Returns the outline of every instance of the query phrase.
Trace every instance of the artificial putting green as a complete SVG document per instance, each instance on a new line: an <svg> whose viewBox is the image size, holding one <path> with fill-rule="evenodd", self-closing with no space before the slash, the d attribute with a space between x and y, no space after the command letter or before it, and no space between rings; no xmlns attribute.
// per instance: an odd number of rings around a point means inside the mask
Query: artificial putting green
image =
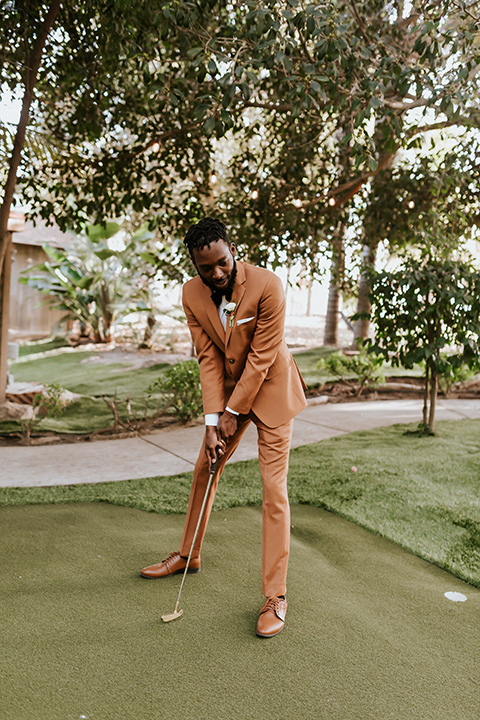
<svg viewBox="0 0 480 720"><path fill-rule="evenodd" d="M253 507L214 511L203 549L203 572L188 577L182 597L183 618L166 625L159 616L173 610L181 577L147 581L137 574L142 566L157 561L178 545L184 517L158 514L105 504L80 504L0 507L2 575L1 597L2 651L0 658L2 720L77 720L214 720L221 718L271 720L436 720L447 717L477 720L480 674L478 662L480 591L384 539L317 507L292 507L292 543L288 585L289 608L285 630L273 640L258 639L253 632L262 597L260 593L261 508ZM450 590L466 595L467 602L452 602L443 595Z"/></svg>
<svg viewBox="0 0 480 720"><path fill-rule="evenodd" d="M480 588L480 504L478 491L480 472L480 420L475 420L439 421L436 437L420 437L414 431L415 425L401 425L356 432L296 448L291 452L288 485L290 502L324 507L398 544ZM185 513L191 485L191 472L180 475L78 485L0 488L0 505L45 504L93 501L110 503L158 513ZM262 490L258 460L228 464L221 480L215 500L215 509L262 504Z"/></svg>

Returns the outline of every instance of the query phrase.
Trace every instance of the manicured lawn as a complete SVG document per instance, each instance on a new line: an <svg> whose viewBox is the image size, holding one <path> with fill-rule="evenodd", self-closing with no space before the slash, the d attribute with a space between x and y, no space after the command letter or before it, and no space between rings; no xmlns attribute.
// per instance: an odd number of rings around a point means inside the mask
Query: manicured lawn
<svg viewBox="0 0 480 720"><path fill-rule="evenodd" d="M11 370L16 382L25 383L35 382L47 385L58 383L62 388L84 397L71 403L59 417L44 419L39 427L39 430L62 433L86 434L110 427L114 424L112 414L101 397L113 398L116 394L119 401L130 399L132 410L140 415L144 412L147 389L170 364L162 363L148 367L132 369L130 363L111 363L99 362L100 353L65 347L60 339L29 344L21 347L19 360L11 365ZM0 423L0 434L18 432L19 424L15 422ZM151 407L153 408L158 397L155 393L152 397Z"/></svg>
<svg viewBox="0 0 480 720"><path fill-rule="evenodd" d="M332 352L332 348L326 347L316 347L303 352L295 353L294 357L306 384L310 388L320 387L324 383L333 378L326 373L319 371L317 367L319 360L326 357Z"/></svg>
<svg viewBox="0 0 480 720"><path fill-rule="evenodd" d="M44 384L58 383L67 390L79 394L91 396L98 396L103 395L112 396L116 392L121 398L129 395L133 397L140 396L145 393L146 388L170 365L165 363L132 370L128 363L119 363L107 364L94 361L100 355L93 351L73 350L69 348L60 348L53 354L41 357L36 357L32 354L12 365L12 372L16 382L38 382Z"/></svg>

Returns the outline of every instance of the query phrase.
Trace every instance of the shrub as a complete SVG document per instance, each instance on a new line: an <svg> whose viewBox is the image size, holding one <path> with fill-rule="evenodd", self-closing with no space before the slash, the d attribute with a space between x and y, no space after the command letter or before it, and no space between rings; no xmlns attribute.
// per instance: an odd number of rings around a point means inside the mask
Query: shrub
<svg viewBox="0 0 480 720"><path fill-rule="evenodd" d="M150 398L156 392L160 393L165 403L163 412L171 408L181 422L187 422L200 416L203 410L199 366L197 361L193 359L177 363L163 373L161 377L148 388L147 393Z"/></svg>
<svg viewBox="0 0 480 720"><path fill-rule="evenodd" d="M357 352L347 355L340 352L334 352L319 361L317 365L317 369L328 372L349 386L356 389L356 394L358 398L366 387L376 387L385 381L384 375L382 371L383 358L368 352L363 348Z"/></svg>
<svg viewBox="0 0 480 720"><path fill-rule="evenodd" d="M62 400L62 388L56 383L44 386L43 392L36 395L32 403L33 412L32 416L20 421L22 437L30 443L32 431L46 418L58 417L64 410L65 406Z"/></svg>

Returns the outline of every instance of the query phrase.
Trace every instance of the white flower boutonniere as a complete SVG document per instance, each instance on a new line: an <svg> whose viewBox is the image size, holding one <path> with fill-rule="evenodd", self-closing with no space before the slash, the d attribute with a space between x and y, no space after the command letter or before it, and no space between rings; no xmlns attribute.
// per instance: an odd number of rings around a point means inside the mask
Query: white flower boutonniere
<svg viewBox="0 0 480 720"><path fill-rule="evenodd" d="M229 326L233 328L234 318L234 314L236 307L237 303L235 301L231 301L225 306L223 311L229 318Z"/></svg>

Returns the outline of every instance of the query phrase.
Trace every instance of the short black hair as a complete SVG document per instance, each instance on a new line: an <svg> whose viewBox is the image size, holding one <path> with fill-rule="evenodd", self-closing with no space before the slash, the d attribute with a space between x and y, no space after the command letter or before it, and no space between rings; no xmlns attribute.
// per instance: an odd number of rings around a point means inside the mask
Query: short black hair
<svg viewBox="0 0 480 720"><path fill-rule="evenodd" d="M190 227L184 239L184 243L192 256L193 250L199 250L206 246L221 239L228 243L228 237L226 225L219 220L211 217L205 217L198 223Z"/></svg>

